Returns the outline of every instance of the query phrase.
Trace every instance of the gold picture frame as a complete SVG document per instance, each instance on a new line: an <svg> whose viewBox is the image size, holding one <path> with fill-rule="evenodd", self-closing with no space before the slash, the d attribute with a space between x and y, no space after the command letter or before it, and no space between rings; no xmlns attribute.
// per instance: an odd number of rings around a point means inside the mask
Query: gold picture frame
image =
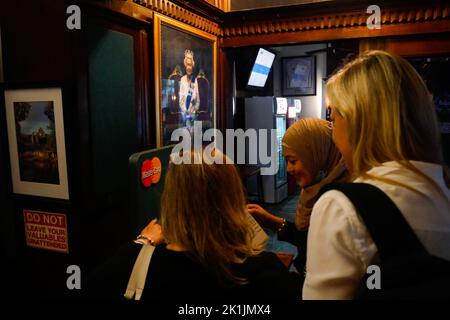
<svg viewBox="0 0 450 320"><path fill-rule="evenodd" d="M194 121L202 121L202 131L216 127L217 77L217 37L204 31L159 14L155 13L153 18L154 26L154 43L155 93L157 140L157 147L177 143L170 138L174 130L185 127L191 129Z"/></svg>

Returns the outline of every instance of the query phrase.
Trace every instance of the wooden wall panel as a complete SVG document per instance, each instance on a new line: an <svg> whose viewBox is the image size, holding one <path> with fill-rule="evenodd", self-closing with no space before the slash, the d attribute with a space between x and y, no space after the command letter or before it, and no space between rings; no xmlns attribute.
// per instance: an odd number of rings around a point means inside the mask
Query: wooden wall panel
<svg viewBox="0 0 450 320"><path fill-rule="evenodd" d="M273 16L269 18L261 14L260 18L255 14L244 17L240 20L234 16L223 23L223 36L221 44L224 47L235 47L253 45L273 45L282 44L327 41L341 39L349 39L396 36L418 34L450 32L450 5L447 1L437 4L422 1L410 6L404 4L399 7L381 7L381 29L369 29L366 24L367 18L371 15L366 13L367 5L361 3L359 8L349 7L336 8L323 4L323 12L316 14L312 11L304 10L299 12L297 17L292 13L284 13L280 10L273 9Z"/></svg>
<svg viewBox="0 0 450 320"><path fill-rule="evenodd" d="M348 39L355 39L379 37L406 36L417 34L442 33L450 33L450 20L444 20L437 23L427 22L413 24L393 25L388 25L384 26L379 30L370 30L364 26L348 28L322 29L297 32L271 33L267 32L260 35L243 35L234 37L222 38L220 45L223 47L256 46L261 45L279 45L299 43L320 42Z"/></svg>
<svg viewBox="0 0 450 320"><path fill-rule="evenodd" d="M446 55L450 55L450 36L444 37L422 37L418 38L398 39L389 39L386 41L385 50L391 52L395 53L399 55L407 57L416 56L427 56Z"/></svg>
<svg viewBox="0 0 450 320"><path fill-rule="evenodd" d="M415 35L417 36L404 37L365 39L360 40L359 50L362 52L368 50L385 50L401 56L408 57L428 56L449 55L450 53L450 37L447 35Z"/></svg>
<svg viewBox="0 0 450 320"><path fill-rule="evenodd" d="M164 0L132 0L137 4L153 11L175 19L199 29L217 36L221 34L221 27L219 23L212 21L218 19L218 17L212 17L208 18L208 16L204 14L203 15L197 14L193 12L186 8L176 4L172 1ZM132 12L140 12L140 14L145 16L144 11L140 11L136 9ZM187 5L190 2L186 1Z"/></svg>

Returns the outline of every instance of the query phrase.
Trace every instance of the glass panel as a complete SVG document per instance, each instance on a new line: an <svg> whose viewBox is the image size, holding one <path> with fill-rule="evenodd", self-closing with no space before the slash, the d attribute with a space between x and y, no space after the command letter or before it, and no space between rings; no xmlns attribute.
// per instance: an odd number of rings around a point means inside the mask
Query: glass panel
<svg viewBox="0 0 450 320"><path fill-rule="evenodd" d="M426 57L410 58L409 61L423 78L431 94L432 94L440 127L441 137L441 142L444 155L444 160L449 167L450 165L450 89L449 85L450 81L450 56L444 56L442 57Z"/></svg>
<svg viewBox="0 0 450 320"><path fill-rule="evenodd" d="M286 183L287 181L286 162L282 152L282 139L285 133L286 129L286 120L284 116L276 116L276 127L277 141L279 168L276 178L276 186L277 188L282 185Z"/></svg>

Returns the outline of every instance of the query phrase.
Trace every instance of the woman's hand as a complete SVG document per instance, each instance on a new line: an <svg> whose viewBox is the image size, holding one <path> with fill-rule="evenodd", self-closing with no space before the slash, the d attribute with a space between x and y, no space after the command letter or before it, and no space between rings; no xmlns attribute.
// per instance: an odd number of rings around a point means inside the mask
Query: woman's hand
<svg viewBox="0 0 450 320"><path fill-rule="evenodd" d="M157 223L157 219L155 218L142 230L141 235L147 238L152 240L155 245L159 245L160 243L164 242L164 237L162 232L161 225Z"/></svg>
<svg viewBox="0 0 450 320"><path fill-rule="evenodd" d="M278 217L274 215L273 215L266 210L260 206L256 204L248 204L247 207L248 212L259 222L262 227L272 229L270 230L276 231L278 230L280 226L284 223L284 219Z"/></svg>

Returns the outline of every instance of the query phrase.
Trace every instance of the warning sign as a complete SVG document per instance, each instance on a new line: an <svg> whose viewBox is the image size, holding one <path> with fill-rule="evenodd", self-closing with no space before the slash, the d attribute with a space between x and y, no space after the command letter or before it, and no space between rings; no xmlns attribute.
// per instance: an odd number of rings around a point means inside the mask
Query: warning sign
<svg viewBox="0 0 450 320"><path fill-rule="evenodd" d="M66 215L60 214L27 210L23 210L27 246L44 249L55 251L68 253L68 245L67 228Z"/></svg>

